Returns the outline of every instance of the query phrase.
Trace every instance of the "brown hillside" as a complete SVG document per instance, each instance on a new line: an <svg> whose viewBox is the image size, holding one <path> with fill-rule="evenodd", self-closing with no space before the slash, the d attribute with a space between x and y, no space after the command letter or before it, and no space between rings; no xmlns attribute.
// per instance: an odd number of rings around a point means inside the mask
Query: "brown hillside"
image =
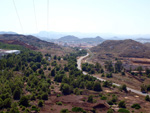
<svg viewBox="0 0 150 113"><path fill-rule="evenodd" d="M20 45L33 50L37 50L37 48L33 46L26 44L26 43L15 40L0 40L0 42L9 44Z"/></svg>
<svg viewBox="0 0 150 113"><path fill-rule="evenodd" d="M134 57L141 58L145 57L146 58L150 58L150 48L141 43L135 41L130 39L126 40L108 40L99 45L95 47L91 48L91 51L96 53L99 54L111 54L115 56L118 55L116 56L125 57Z"/></svg>
<svg viewBox="0 0 150 113"><path fill-rule="evenodd" d="M4 34L0 35L0 40L16 40L27 44L28 45L34 46L40 48L46 47L57 48L61 48L59 46L53 43L44 41L39 39L35 37L30 35L26 36L26 35L12 34Z"/></svg>

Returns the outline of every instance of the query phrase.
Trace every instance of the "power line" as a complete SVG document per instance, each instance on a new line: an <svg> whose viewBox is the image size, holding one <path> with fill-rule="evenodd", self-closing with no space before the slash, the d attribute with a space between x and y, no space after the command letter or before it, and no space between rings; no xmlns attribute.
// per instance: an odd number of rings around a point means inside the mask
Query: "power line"
<svg viewBox="0 0 150 113"><path fill-rule="evenodd" d="M22 33L24 34L23 26L22 26L21 22L17 9L16 5L14 0L13 0L13 4L15 8L16 13L20 24L21 30L22 28Z"/></svg>
<svg viewBox="0 0 150 113"><path fill-rule="evenodd" d="M35 22L36 30L38 33L37 21L36 15L35 4L34 0L33 1L33 6L34 10Z"/></svg>
<svg viewBox="0 0 150 113"><path fill-rule="evenodd" d="M48 34L49 24L49 0L47 0L47 36L48 38Z"/></svg>

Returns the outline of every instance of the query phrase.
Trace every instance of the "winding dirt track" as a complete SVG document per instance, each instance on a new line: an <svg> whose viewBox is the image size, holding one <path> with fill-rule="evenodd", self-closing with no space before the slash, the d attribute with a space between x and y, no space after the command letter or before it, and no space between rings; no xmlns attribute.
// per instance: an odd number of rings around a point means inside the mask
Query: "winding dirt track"
<svg viewBox="0 0 150 113"><path fill-rule="evenodd" d="M127 87L127 90L137 94L140 95L144 96L149 95L150 97L150 94L146 93L143 93L140 91ZM77 66L78 64L77 68L80 70L82 70L81 65L81 63L83 59L89 56L89 53L86 54L88 55L82 56L81 57L77 59ZM96 78L101 81L106 81L106 80L99 77L97 77L93 76ZM113 85L120 86L122 85L114 83L113 84ZM83 74L86 75L87 73L83 71ZM91 74L91 76L92 76L92 75Z"/></svg>

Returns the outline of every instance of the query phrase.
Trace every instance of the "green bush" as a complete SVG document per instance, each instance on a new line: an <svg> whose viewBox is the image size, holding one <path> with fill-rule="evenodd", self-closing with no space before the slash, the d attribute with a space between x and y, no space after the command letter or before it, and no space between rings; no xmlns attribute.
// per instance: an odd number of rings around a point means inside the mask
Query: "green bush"
<svg viewBox="0 0 150 113"><path fill-rule="evenodd" d="M36 106L32 106L31 109L33 111L34 111L38 112L39 110Z"/></svg>
<svg viewBox="0 0 150 113"><path fill-rule="evenodd" d="M60 101L55 103L58 105L62 105L62 102Z"/></svg>
<svg viewBox="0 0 150 113"><path fill-rule="evenodd" d="M93 103L93 95L90 95L88 98L88 102Z"/></svg>
<svg viewBox="0 0 150 113"><path fill-rule="evenodd" d="M107 97L103 95L102 94L101 100L107 100Z"/></svg>
<svg viewBox="0 0 150 113"><path fill-rule="evenodd" d="M19 105L22 105L27 107L29 104L29 102L27 96L22 96L19 102Z"/></svg>
<svg viewBox="0 0 150 113"><path fill-rule="evenodd" d="M48 94L47 93L43 93L42 96L43 101L44 100L48 100Z"/></svg>
<svg viewBox="0 0 150 113"><path fill-rule="evenodd" d="M100 81L99 83L98 81L94 83L94 91L102 91L102 86L101 88Z"/></svg>
<svg viewBox="0 0 150 113"><path fill-rule="evenodd" d="M115 112L111 109L110 109L106 112L109 113L113 113Z"/></svg>
<svg viewBox="0 0 150 113"><path fill-rule="evenodd" d="M119 105L120 108L126 108L126 106L125 101L120 101L118 105Z"/></svg>
<svg viewBox="0 0 150 113"><path fill-rule="evenodd" d="M63 109L59 112L62 113L69 113L69 110L67 109Z"/></svg>
<svg viewBox="0 0 150 113"><path fill-rule="evenodd" d="M82 108L78 107L73 107L72 110L74 112L81 112L85 113L85 112Z"/></svg>
<svg viewBox="0 0 150 113"><path fill-rule="evenodd" d="M10 98L6 98L4 101L3 107L4 106L6 108L10 108L11 106L11 104L12 102Z"/></svg>
<svg viewBox="0 0 150 113"><path fill-rule="evenodd" d="M130 111L124 108L120 108L118 111L118 112L125 113L130 113Z"/></svg>
<svg viewBox="0 0 150 113"><path fill-rule="evenodd" d="M140 109L142 107L138 104L134 104L130 107L137 109Z"/></svg>
<svg viewBox="0 0 150 113"><path fill-rule="evenodd" d="M150 98L148 94L145 98L146 101L150 101Z"/></svg>
<svg viewBox="0 0 150 113"><path fill-rule="evenodd" d="M114 105L113 104L112 100L106 102L110 105Z"/></svg>
<svg viewBox="0 0 150 113"><path fill-rule="evenodd" d="M43 99L42 101L41 99L38 103L39 108L40 107L43 107L44 103Z"/></svg>

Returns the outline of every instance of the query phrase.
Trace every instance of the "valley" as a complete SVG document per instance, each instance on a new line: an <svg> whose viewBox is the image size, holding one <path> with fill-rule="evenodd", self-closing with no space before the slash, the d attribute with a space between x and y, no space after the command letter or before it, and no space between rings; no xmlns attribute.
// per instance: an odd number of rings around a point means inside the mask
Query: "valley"
<svg viewBox="0 0 150 113"><path fill-rule="evenodd" d="M105 41L99 45L93 47L88 49L82 49L79 47L64 47L56 44L43 41L35 37L30 36L14 35L10 36L10 33L9 36L3 35L2 34L3 38L0 43L0 48L6 50L20 50L20 54L10 54L3 56L0 60L0 85L2 86L0 92L0 100L1 98L0 110L1 112L18 113L31 113L29 112L38 113L72 113L76 112L91 113L118 113L123 112L148 113L149 111L150 99L149 95L150 87L149 81L150 81L149 75L150 73L149 66L149 55L148 46L144 46L143 44L133 41L129 40L125 40L125 42L113 41ZM141 52L138 57L131 51ZM125 49L119 50L119 46ZM29 38L30 43L26 42ZM21 37L24 40L20 40ZM127 54L128 51L129 57ZM126 56L123 54L126 53ZM144 49L144 53L142 52Z"/></svg>

